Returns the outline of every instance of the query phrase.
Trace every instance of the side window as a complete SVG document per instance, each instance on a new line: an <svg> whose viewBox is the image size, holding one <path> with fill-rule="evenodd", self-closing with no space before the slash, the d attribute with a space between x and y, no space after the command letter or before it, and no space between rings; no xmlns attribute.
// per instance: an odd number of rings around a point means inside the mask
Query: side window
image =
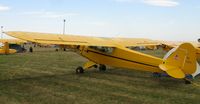
<svg viewBox="0 0 200 104"><path fill-rule="evenodd" d="M98 51L109 54L112 54L114 50L114 48L112 47L107 47L95 46L92 46L88 47Z"/></svg>

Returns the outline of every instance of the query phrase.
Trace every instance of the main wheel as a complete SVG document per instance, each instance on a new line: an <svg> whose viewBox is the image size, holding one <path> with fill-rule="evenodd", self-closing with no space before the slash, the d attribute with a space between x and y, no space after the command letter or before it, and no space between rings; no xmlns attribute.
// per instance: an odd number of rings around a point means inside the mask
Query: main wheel
<svg viewBox="0 0 200 104"><path fill-rule="evenodd" d="M96 65L93 66L94 68L98 68L98 66Z"/></svg>
<svg viewBox="0 0 200 104"><path fill-rule="evenodd" d="M84 73L84 69L81 67L77 67L76 72L77 74L82 73Z"/></svg>
<svg viewBox="0 0 200 104"><path fill-rule="evenodd" d="M101 64L100 63L99 70L100 71L106 71L106 66Z"/></svg>

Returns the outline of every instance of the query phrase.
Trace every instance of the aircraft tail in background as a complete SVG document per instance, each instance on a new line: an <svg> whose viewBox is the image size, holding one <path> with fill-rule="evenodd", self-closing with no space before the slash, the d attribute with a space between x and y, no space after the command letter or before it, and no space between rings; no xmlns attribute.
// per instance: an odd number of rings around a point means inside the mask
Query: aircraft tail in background
<svg viewBox="0 0 200 104"><path fill-rule="evenodd" d="M0 54L12 54L18 52L14 49L9 49L9 43L7 42L5 42L3 47L2 48L1 50L0 48Z"/></svg>

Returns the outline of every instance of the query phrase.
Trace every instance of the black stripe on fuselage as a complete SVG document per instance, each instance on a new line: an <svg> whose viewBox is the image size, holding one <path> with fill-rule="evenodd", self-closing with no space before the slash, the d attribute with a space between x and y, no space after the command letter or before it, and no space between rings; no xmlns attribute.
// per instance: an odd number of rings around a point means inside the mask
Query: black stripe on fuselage
<svg viewBox="0 0 200 104"><path fill-rule="evenodd" d="M131 62L144 65L158 68L158 66L148 64L139 62L126 59L114 56L101 53L95 51L89 50L86 51L89 52L90 52L98 54L105 56L114 58L122 60Z"/></svg>

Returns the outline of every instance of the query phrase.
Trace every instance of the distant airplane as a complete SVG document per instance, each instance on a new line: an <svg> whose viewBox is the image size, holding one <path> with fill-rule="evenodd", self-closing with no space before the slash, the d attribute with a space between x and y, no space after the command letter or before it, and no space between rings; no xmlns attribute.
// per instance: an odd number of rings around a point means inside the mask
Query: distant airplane
<svg viewBox="0 0 200 104"><path fill-rule="evenodd" d="M193 75L193 78L200 73L200 68L198 62L197 64L197 59L200 59L200 43L179 43L181 42L170 43L159 41L152 40L148 39L124 38L102 38L82 36L68 35L51 34L45 33L23 32L5 32L9 35L16 38L32 42L39 43L44 44L42 43L49 44L60 45L73 46L80 52L78 53L89 60L83 67L79 67L76 69L76 73L84 73L85 70L94 67L98 67L102 71L106 71L106 65L130 69L140 70L152 72L157 73L166 73L170 76L174 78L180 79L184 79L188 75ZM166 45L170 51L165 55L164 59L145 54L131 49L128 47L147 46L156 46L158 45Z"/></svg>
<svg viewBox="0 0 200 104"><path fill-rule="evenodd" d="M9 47L9 44L16 44L25 43L25 41L17 39L0 39L0 43L4 44L3 45L1 49L0 47L0 54L13 54L17 52L18 51L14 49L10 49Z"/></svg>

